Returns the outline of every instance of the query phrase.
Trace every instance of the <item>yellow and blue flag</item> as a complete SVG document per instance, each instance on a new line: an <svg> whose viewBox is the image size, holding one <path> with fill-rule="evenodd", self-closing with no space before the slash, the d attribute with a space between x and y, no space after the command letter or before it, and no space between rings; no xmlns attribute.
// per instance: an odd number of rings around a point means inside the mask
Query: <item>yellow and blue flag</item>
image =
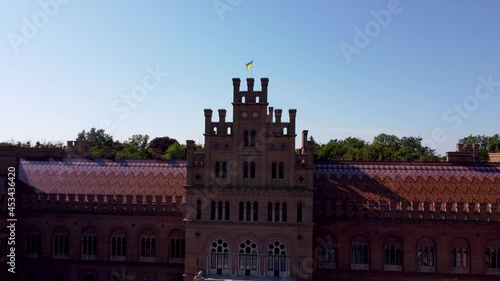
<svg viewBox="0 0 500 281"><path fill-rule="evenodd" d="M246 70L252 69L253 67L253 60L251 61L250 62L246 64Z"/></svg>

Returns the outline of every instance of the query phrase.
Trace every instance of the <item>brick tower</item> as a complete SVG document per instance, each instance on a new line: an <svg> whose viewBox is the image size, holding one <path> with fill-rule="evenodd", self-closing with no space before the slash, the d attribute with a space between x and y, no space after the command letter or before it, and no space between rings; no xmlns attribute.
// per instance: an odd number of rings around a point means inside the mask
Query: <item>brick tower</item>
<svg viewBox="0 0 500 281"><path fill-rule="evenodd" d="M268 78L261 78L261 91L254 91L254 78L247 78L247 91L240 91L240 78L233 78L233 122L226 122L226 110L219 109L219 121L212 121L212 110L205 108L205 146L203 152L195 152L194 141L187 141L188 153L186 191L187 189L185 280L193 280L196 273L202 271L203 276L210 276L215 278L239 280L277 278L292 280L311 280L311 272L307 268L312 256L313 242L313 165L312 144L307 141L307 131L302 132L302 148L296 152L295 146L296 130L295 125L296 109L289 109L289 122L282 122L282 110L268 107Z"/></svg>

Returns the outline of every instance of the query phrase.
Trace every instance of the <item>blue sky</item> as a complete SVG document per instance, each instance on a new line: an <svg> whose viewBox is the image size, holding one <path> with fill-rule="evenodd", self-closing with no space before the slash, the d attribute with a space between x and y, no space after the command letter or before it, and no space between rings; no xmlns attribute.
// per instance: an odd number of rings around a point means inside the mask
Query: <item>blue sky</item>
<svg viewBox="0 0 500 281"><path fill-rule="evenodd" d="M320 142L352 136L370 141L379 133L421 137L441 154L454 149L459 138L472 134L499 134L500 105L500 1L485 1L259 1L237 0L195 1L71 1L42 0L38 1L3 1L0 13L0 97L2 101L0 140L65 141L74 139L79 131L101 126L122 142L137 132L151 137L170 136L184 143L187 138L203 143L204 108L226 108L231 117L232 77L239 77L243 80L252 74L244 69L247 62L254 60L253 78L269 77L270 106L284 109L297 108L297 131L306 129ZM145 82L149 90L137 95ZM123 96L131 97L134 92L136 99L125 102ZM150 75L156 71L156 79Z"/></svg>

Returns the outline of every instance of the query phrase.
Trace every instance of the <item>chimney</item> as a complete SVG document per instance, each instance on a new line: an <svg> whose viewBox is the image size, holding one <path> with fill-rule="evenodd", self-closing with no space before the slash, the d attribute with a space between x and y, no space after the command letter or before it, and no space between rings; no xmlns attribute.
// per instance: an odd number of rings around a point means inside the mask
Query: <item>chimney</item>
<svg viewBox="0 0 500 281"><path fill-rule="evenodd" d="M472 146L473 162L479 162L479 145L476 143L475 142Z"/></svg>
<svg viewBox="0 0 500 281"><path fill-rule="evenodd" d="M91 158L91 150L87 142L85 141L68 141L67 144L68 154L68 158Z"/></svg>
<svg viewBox="0 0 500 281"><path fill-rule="evenodd" d="M111 159L115 158L113 156L113 148L109 146L108 146L104 148L104 158L107 159Z"/></svg>
<svg viewBox="0 0 500 281"><path fill-rule="evenodd" d="M212 113L213 111L210 109L206 109L204 110L205 120L205 134L212 134L213 132L211 124L213 122L211 121Z"/></svg>
<svg viewBox="0 0 500 281"><path fill-rule="evenodd" d="M479 149L479 145L477 144L457 144L456 148L457 148L455 152L447 152L446 155L447 162L478 162L479 160L479 154L478 156Z"/></svg>
<svg viewBox="0 0 500 281"><path fill-rule="evenodd" d="M162 156L162 149L160 148L153 148L154 159L157 160L161 160Z"/></svg>
<svg viewBox="0 0 500 281"><path fill-rule="evenodd" d="M307 146L307 140L308 134L308 130L303 130L302 133L302 148L306 150ZM303 151L304 154L308 152L307 151Z"/></svg>

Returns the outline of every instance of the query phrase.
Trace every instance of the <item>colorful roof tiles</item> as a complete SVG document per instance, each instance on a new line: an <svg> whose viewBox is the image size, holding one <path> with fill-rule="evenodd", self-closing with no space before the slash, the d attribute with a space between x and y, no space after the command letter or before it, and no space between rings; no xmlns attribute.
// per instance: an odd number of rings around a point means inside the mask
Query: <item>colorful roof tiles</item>
<svg viewBox="0 0 500 281"><path fill-rule="evenodd" d="M62 161L29 161L21 159L19 165L19 176L20 180L33 187L37 193L91 194L132 195L152 195L175 196L184 196L185 192L184 186L186 182L186 162L138 161L97 161L75 160L66 159Z"/></svg>
<svg viewBox="0 0 500 281"><path fill-rule="evenodd" d="M459 165L448 163L387 163L377 162L367 163L327 162L314 164L314 177L315 195L319 198L333 200L374 201L467 202L500 202L500 164L479 164ZM31 186L39 193L90 194L182 196L184 202L187 169L185 162L138 161L93 161L81 160L45 161L28 161L22 159L19 164L20 180Z"/></svg>
<svg viewBox="0 0 500 281"><path fill-rule="evenodd" d="M368 163L354 163L333 162L329 163L314 164L314 170L316 193L318 197L333 200L367 201L368 200L381 201L460 202L500 202L500 165L490 164L455 165L450 163L382 163L378 162Z"/></svg>

